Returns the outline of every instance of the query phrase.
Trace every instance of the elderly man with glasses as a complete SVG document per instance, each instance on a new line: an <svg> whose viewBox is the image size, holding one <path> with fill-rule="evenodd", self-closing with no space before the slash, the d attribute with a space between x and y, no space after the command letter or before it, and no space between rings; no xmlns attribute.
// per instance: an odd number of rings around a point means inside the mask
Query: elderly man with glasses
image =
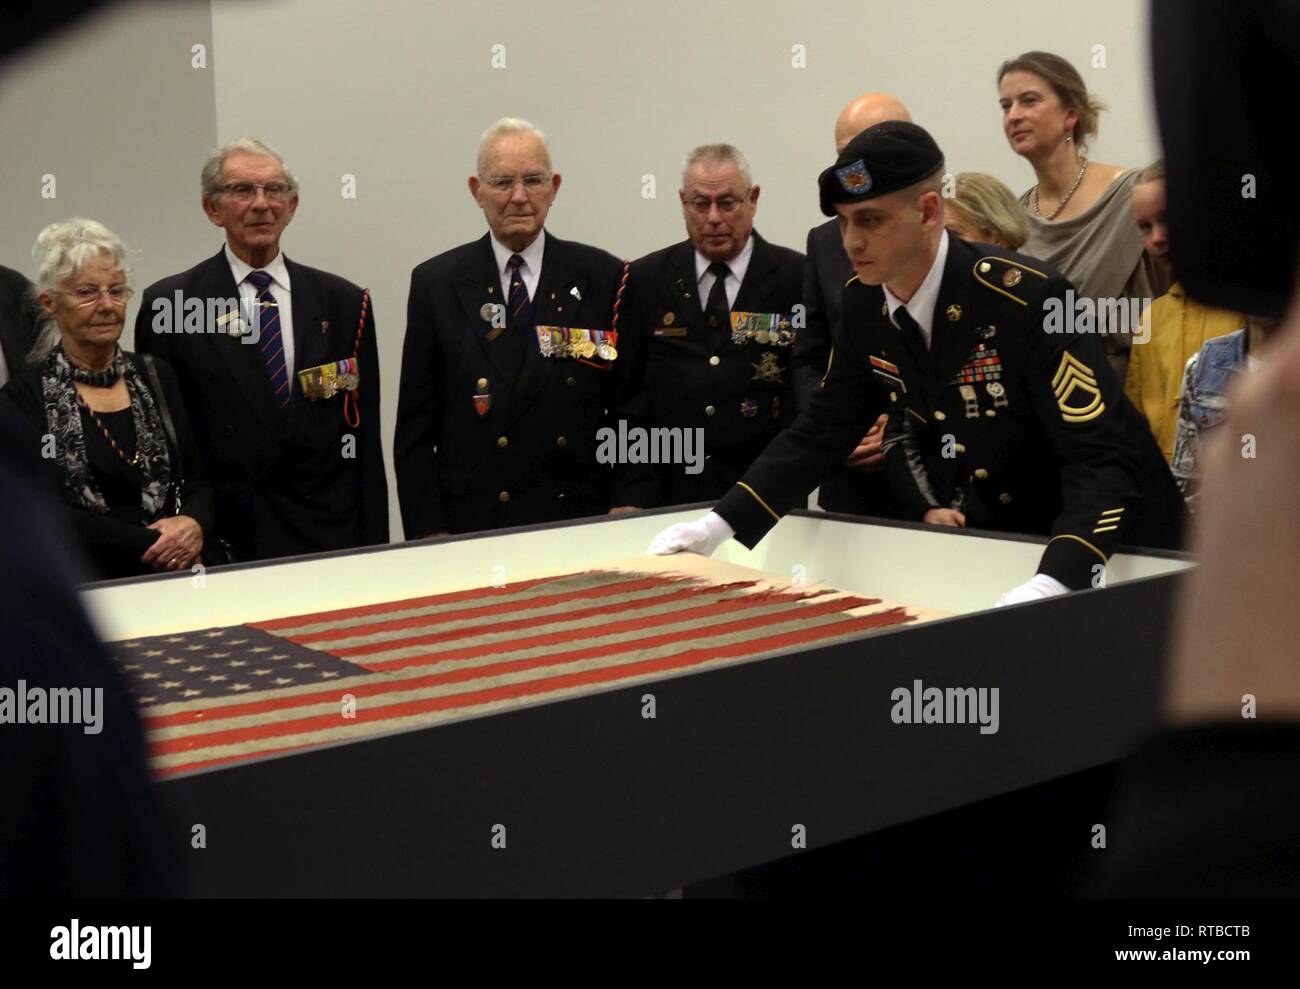
<svg viewBox="0 0 1300 989"><path fill-rule="evenodd" d="M216 533L229 541L236 559L262 559L344 549L388 542L388 499L380 436L380 383L373 306L360 288L339 276L292 262L280 249L280 239L300 203L298 184L278 153L262 142L246 137L220 148L202 169L202 205L209 220L226 231L226 243L217 254L186 271L147 287L136 319L136 350L166 358L178 375L200 448L217 492Z"/></svg>
<svg viewBox="0 0 1300 989"><path fill-rule="evenodd" d="M761 188L753 182L745 155L728 143L697 147L686 159L680 196L688 239L633 262L626 297L625 338L634 333L644 364L643 385L652 428L686 432L703 438L703 464L661 463L651 495L638 495L641 503L674 505L718 498L737 481L795 412L790 370L793 340L804 320L801 299L804 255L769 243L752 228Z"/></svg>
<svg viewBox="0 0 1300 989"><path fill-rule="evenodd" d="M490 229L482 238L436 255L412 271L394 448L394 461L405 536L410 539L591 516L638 505L622 499L624 470L600 455L599 434L618 413L635 355L628 354L614 320L624 264L604 250L558 238L546 229L546 220L561 183L541 132L524 120L503 117L481 136L476 171L467 184Z"/></svg>

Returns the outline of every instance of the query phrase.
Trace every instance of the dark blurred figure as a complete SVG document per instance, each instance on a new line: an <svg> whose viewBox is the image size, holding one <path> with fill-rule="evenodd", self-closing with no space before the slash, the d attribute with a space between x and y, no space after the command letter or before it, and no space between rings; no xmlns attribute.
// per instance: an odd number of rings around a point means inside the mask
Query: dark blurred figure
<svg viewBox="0 0 1300 989"><path fill-rule="evenodd" d="M1300 313L1296 300L1299 211L1287 179L1292 160L1288 140L1267 111L1278 95L1300 88L1300 10L1285 1L1192 4L1158 0L1152 6L1156 99L1168 177L1170 238L1176 268L1189 293L1208 304L1283 319L1263 365L1233 392L1229 417L1206 444L1204 477L1195 543L1202 565L1190 573L1171 661L1166 713L1172 729L1143 749L1128 765L1094 890L1112 896L1268 897L1300 895L1300 670L1295 660L1300 624L1294 589L1300 580ZM1249 434L1258 452L1252 459L1242 455L1242 439ZM1242 197L1246 176L1251 177L1255 198Z"/></svg>
<svg viewBox="0 0 1300 989"><path fill-rule="evenodd" d="M6 511L0 514L0 568L7 580L6 592L0 596L0 687L15 691L20 680L34 686L102 689L99 734L85 734L85 725L1 724L0 752L0 896L86 897L155 896L179 892L178 856L173 854L156 792L147 776L144 740L134 706L119 675L98 643L76 596L70 565L55 527L52 505L58 505L58 493L43 486L40 465L24 446L15 413L0 402L0 490L5 491ZM6 7L4 32L0 32L0 60L98 4L84 3L60 5L27 1Z"/></svg>
<svg viewBox="0 0 1300 989"><path fill-rule="evenodd" d="M0 265L0 387L23 368L25 360L35 341L39 319L39 312L34 300L33 287L24 274Z"/></svg>
<svg viewBox="0 0 1300 989"><path fill-rule="evenodd" d="M57 494L36 480L41 469L23 443L12 409L0 402L0 488L6 492L6 511L0 514L0 564L6 576L6 592L0 596L0 625L5 631L0 649L0 690L71 688L103 692L97 709L101 731L87 734L85 724L0 723L0 784L5 795L0 802L0 896L66 896L89 897L154 896L178 892L176 861L146 768L145 743L135 707L118 672L98 642L78 600L51 506L59 504Z"/></svg>

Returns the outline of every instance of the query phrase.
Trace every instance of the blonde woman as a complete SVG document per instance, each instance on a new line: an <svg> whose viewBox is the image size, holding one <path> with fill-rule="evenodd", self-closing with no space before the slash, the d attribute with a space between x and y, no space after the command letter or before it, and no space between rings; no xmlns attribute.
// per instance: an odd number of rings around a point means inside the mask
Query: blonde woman
<svg viewBox="0 0 1300 989"><path fill-rule="evenodd" d="M982 173L964 172L955 175L953 195L945 202L945 227L951 234L969 242L987 243L1014 251L1020 251L1028 236L1028 225L1023 208L1010 189L996 178Z"/></svg>

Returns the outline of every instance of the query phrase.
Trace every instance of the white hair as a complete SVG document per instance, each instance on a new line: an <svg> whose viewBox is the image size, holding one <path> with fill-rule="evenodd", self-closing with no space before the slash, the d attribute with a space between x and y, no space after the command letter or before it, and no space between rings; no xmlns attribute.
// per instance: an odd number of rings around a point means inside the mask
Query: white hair
<svg viewBox="0 0 1300 989"><path fill-rule="evenodd" d="M48 225L40 232L31 252L37 266L36 292L41 293L54 291L64 282L73 277L91 260L98 260L104 255L126 275L130 270L127 260L128 249L121 239L101 223L91 219L75 218ZM57 323L38 305L40 314L38 334L28 359L35 363L46 357L61 338Z"/></svg>
<svg viewBox="0 0 1300 989"><path fill-rule="evenodd" d="M476 168L478 176L483 177L486 154L499 137L515 134L534 134L541 143L546 156L548 168L550 167L550 153L545 134L530 122L521 118L502 117L482 133L478 146Z"/></svg>
<svg viewBox="0 0 1300 989"><path fill-rule="evenodd" d="M753 183L750 167L743 153L734 145L723 143L700 145L692 150L685 159L682 170L682 183L684 188L687 183L687 176L692 166L699 164L707 171L712 171L722 165L730 163L735 165L743 178L747 187L752 187Z"/></svg>
<svg viewBox="0 0 1300 989"><path fill-rule="evenodd" d="M203 200L212 201L220 194L225 161L233 154L243 154L275 158L281 165L286 181L295 193L299 188L298 181L285 163L283 157L274 149L259 139L251 137L243 137L230 142L212 152L201 169L201 185Z"/></svg>

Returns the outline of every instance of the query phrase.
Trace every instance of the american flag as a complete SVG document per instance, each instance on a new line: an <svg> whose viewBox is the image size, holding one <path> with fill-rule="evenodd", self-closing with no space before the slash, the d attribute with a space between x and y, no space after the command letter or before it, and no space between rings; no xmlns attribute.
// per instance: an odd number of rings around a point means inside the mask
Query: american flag
<svg viewBox="0 0 1300 989"><path fill-rule="evenodd" d="M155 775L167 776L539 702L851 637L916 618L907 609L823 589L774 585L770 579L716 581L684 574L597 570L252 623L109 643L142 708Z"/></svg>

